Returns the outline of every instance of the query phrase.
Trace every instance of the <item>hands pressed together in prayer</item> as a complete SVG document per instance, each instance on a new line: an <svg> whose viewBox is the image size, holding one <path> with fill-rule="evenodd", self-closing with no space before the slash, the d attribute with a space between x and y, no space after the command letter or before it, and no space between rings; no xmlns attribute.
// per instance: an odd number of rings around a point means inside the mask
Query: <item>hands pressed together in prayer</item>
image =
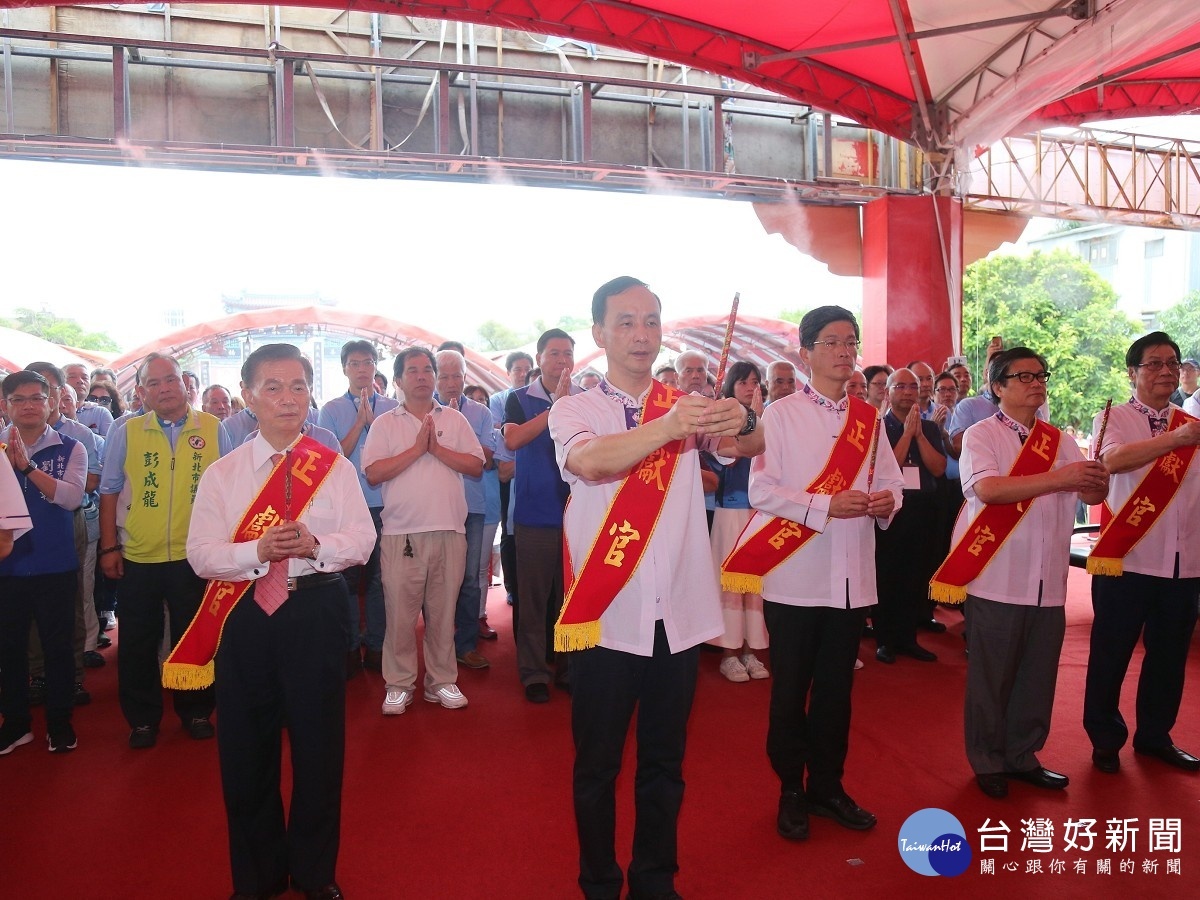
<svg viewBox="0 0 1200 900"><path fill-rule="evenodd" d="M435 456L440 445L438 438L437 426L434 420L433 413L431 412L424 417L421 427L418 432L414 445L423 453L428 453Z"/></svg>
<svg viewBox="0 0 1200 900"><path fill-rule="evenodd" d="M8 433L5 439L6 445L4 452L15 472L20 472L27 468L30 462L26 446L16 426L12 424L8 429Z"/></svg>
<svg viewBox="0 0 1200 900"><path fill-rule="evenodd" d="M371 401L373 395L371 390L367 388L363 388L360 394L360 402L356 414L356 421L359 426L368 426L372 424L375 416Z"/></svg>
<svg viewBox="0 0 1200 900"><path fill-rule="evenodd" d="M292 558L310 558L318 542L303 522L284 520L265 530L258 542L258 557L261 562L277 562Z"/></svg>

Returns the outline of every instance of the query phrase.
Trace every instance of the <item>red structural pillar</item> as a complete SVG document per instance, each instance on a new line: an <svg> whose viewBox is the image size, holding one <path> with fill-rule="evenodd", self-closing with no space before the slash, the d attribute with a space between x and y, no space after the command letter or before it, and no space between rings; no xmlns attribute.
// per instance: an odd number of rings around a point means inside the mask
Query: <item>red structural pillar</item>
<svg viewBox="0 0 1200 900"><path fill-rule="evenodd" d="M962 201L948 196L887 196L866 204L863 215L863 272L862 359L865 365L886 363L899 367L913 360L926 360L937 372L961 344L963 213Z"/></svg>

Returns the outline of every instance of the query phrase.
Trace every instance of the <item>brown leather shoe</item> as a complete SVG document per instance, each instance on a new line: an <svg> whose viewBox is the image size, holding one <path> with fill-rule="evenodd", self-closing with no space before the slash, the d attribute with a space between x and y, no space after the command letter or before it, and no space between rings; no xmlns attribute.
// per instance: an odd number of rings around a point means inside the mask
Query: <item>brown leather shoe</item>
<svg viewBox="0 0 1200 900"><path fill-rule="evenodd" d="M479 638L487 640L496 640L498 637L498 632L489 626L487 616L479 617Z"/></svg>
<svg viewBox="0 0 1200 900"><path fill-rule="evenodd" d="M472 650L457 656L457 660L459 664L471 669L484 669L490 667L490 661L474 650Z"/></svg>

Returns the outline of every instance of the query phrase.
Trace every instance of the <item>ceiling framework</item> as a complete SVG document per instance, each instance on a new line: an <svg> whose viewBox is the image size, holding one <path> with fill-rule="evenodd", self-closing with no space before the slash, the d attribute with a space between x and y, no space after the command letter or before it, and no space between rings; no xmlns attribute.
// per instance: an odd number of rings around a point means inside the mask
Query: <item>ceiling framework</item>
<svg viewBox="0 0 1200 900"><path fill-rule="evenodd" d="M5 125L0 154L299 170L331 164L349 172L389 176L482 178L508 174L529 182L650 191L659 183L697 194L854 205L895 189L952 192L984 207L1072 212L1075 198L1105 214L1142 216L1194 227L1194 208L1183 184L1162 170L1163 190L1108 190L1110 206L1088 188L1071 200L1061 199L1046 171L1071 172L1067 145L1049 154L984 152L989 145L1051 126L1113 117L1194 112L1200 104L1200 12L1192 0L979 0L968 8L939 0L857 0L800 4L785 0L740 4L702 0L441 0L437 3L359 0L352 10L301 0L297 8L320 16L290 31L280 27L278 8L263 6L259 28L222 47L170 39L171 22L210 16L213 21L245 17L247 6L55 7L56 22L103 15L141 15L139 27L120 39L16 27L44 4L41 0L1 0ZM145 84L164 81L167 106L198 69L250 76L269 91L255 103L267 117L267 136L189 136L177 116L160 136L144 134ZM51 93L79 86L96 65L111 67L112 128L22 127L12 74L36 56L51 67ZM452 61L442 55L448 32L419 34L423 15L476 24L499 36L529 31L563 39L540 48L561 62L556 72L480 62L474 41ZM558 109L559 129L540 129L556 149L517 147L513 115L536 98ZM832 165L840 115L874 131L861 142L860 169L848 177ZM619 158L629 136L601 112L613 102L639 105L646 128L632 158ZM1116 185L1122 169L1142 171L1150 163L1146 154L1117 142L1104 151ZM359 109L338 104L355 83L370 99ZM603 68L619 58L643 66L641 78ZM54 94L53 118L68 119L78 107ZM1036 170L1007 175L1013 159L1029 161ZM327 50L316 50L303 33L324 34ZM229 112L246 131L262 130L257 122ZM194 118L216 125L222 116L207 108ZM667 148L662 137L666 120L679 134ZM394 33L406 30L415 38L397 46ZM415 105L422 111L415 125L404 118ZM167 39L151 41L158 20ZM494 54L513 53L499 37ZM979 173L981 155L993 170Z"/></svg>

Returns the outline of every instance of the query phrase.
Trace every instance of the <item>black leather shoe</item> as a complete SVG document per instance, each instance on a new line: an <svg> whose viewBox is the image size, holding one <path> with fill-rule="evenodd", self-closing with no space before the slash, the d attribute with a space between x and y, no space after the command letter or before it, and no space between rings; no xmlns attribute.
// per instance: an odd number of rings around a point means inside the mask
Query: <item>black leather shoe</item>
<svg viewBox="0 0 1200 900"><path fill-rule="evenodd" d="M807 798L808 811L812 814L834 819L842 826L854 830L866 830L874 827L877 821L875 815L858 806L848 795L842 795L823 799Z"/></svg>
<svg viewBox="0 0 1200 900"><path fill-rule="evenodd" d="M1007 778L1023 781L1037 787L1046 789L1059 790L1066 788L1069 784L1069 777L1041 767L1022 772L1006 772Z"/></svg>
<svg viewBox="0 0 1200 900"><path fill-rule="evenodd" d="M978 786L983 793L990 797L999 799L1007 796L1008 790L1007 780L1003 774L997 773L989 774L976 774L976 781Z"/></svg>
<svg viewBox="0 0 1200 900"><path fill-rule="evenodd" d="M875 656L878 661L889 665L895 663L895 652L889 647L885 645L880 645L875 652Z"/></svg>
<svg viewBox="0 0 1200 900"><path fill-rule="evenodd" d="M545 683L535 683L525 686L525 695L527 700L533 703L541 704L549 702L550 698L549 688Z"/></svg>
<svg viewBox="0 0 1200 900"><path fill-rule="evenodd" d="M809 820L804 801L799 792L793 791L786 791L781 794L779 802L777 818L777 831L784 838L797 841L806 840L809 836Z"/></svg>
<svg viewBox="0 0 1200 900"><path fill-rule="evenodd" d="M1200 759L1172 744L1166 747L1150 748L1134 748L1135 753L1154 757L1172 766L1185 771L1200 771Z"/></svg>
<svg viewBox="0 0 1200 900"><path fill-rule="evenodd" d="M304 890L306 900L344 900L344 896L339 887L336 883L332 883L321 888L313 890Z"/></svg>
<svg viewBox="0 0 1200 900"><path fill-rule="evenodd" d="M944 633L947 629L946 625L931 617L930 619L920 622L917 626L925 631L932 633Z"/></svg>
<svg viewBox="0 0 1200 900"><path fill-rule="evenodd" d="M1097 749L1092 751L1092 760L1094 767L1104 773L1113 774L1118 772L1120 768L1119 752L1115 750L1099 750Z"/></svg>
<svg viewBox="0 0 1200 900"><path fill-rule="evenodd" d="M210 720L206 717L197 717L190 720L183 726L193 740L204 740L213 738L215 735L215 729Z"/></svg>
<svg viewBox="0 0 1200 900"><path fill-rule="evenodd" d="M895 648L893 652L904 655L923 662L935 662L937 658L936 654L927 650L914 642L910 644Z"/></svg>

